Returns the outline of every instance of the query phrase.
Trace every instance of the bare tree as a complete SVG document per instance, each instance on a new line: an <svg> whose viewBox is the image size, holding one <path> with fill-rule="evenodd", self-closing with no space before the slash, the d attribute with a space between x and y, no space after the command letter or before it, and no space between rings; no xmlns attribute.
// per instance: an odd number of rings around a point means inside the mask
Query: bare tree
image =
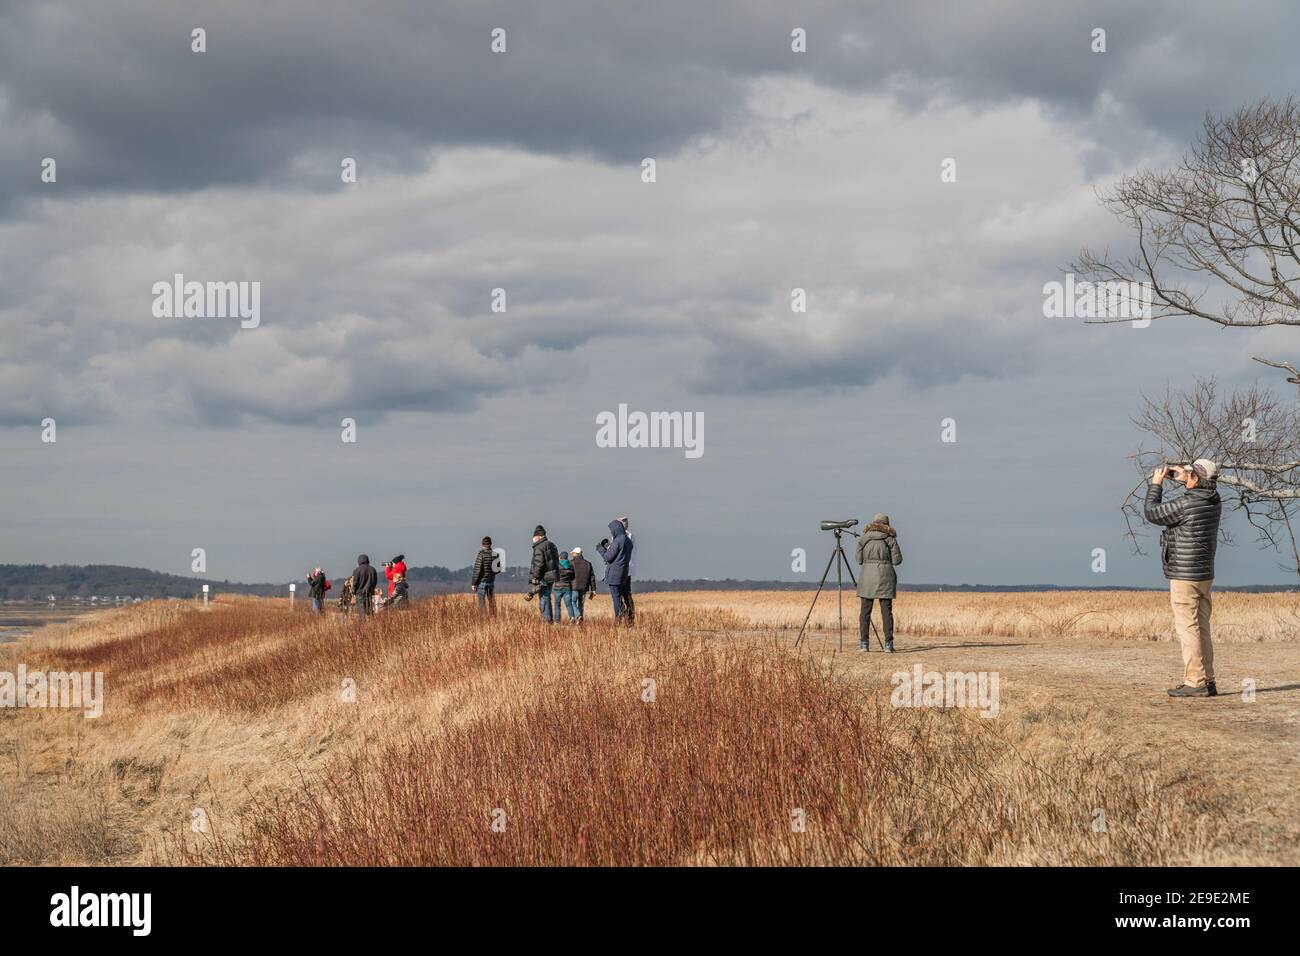
<svg viewBox="0 0 1300 956"><path fill-rule="evenodd" d="M1115 187L1100 194L1102 204L1136 231L1137 252L1118 260L1105 251L1082 250L1071 271L1095 282L1140 283L1150 287L1153 320L1189 315L1234 328L1300 324L1300 106L1290 99L1283 103L1261 102L1227 117L1206 116L1204 131L1176 169L1142 172L1123 177ZM1129 318L1099 317L1089 322L1121 322Z"/></svg>
<svg viewBox="0 0 1300 956"><path fill-rule="evenodd" d="M1070 269L1090 282L1145 286L1153 319L1196 317L1225 327L1244 328L1300 324L1300 106L1290 99L1284 102L1262 101L1224 117L1206 116L1204 130L1176 168L1128 175L1100 196L1103 205L1134 229L1138 250L1124 259L1085 248ZM1133 457L1143 476L1162 462L1208 457L1220 463L1219 481L1231 506L1243 510L1263 545L1289 552L1289 568L1300 574L1300 554L1292 528L1293 509L1300 504L1300 406L1258 386L1222 396L1212 378L1187 391L1167 390L1163 397L1149 398L1134 422L1149 438ZM1134 520L1140 513L1144 481L1126 499L1124 508L1131 538L1141 551ZM1300 385L1300 374L1290 362L1256 357L1257 362L1290 372L1287 382ZM1129 322L1128 314L1087 319L1095 323Z"/></svg>
<svg viewBox="0 0 1300 956"><path fill-rule="evenodd" d="M1132 457L1141 478L1130 492L1123 505L1129 537L1141 552L1141 521L1147 478L1155 468L1167 462L1188 463L1199 457L1213 458L1220 466L1219 486L1228 506L1243 512L1262 545L1287 554L1289 563L1281 566L1300 575L1300 554L1291 520L1300 501L1300 405L1277 396L1272 390L1257 385L1222 395L1214 379L1202 379L1189 390L1166 390L1162 396L1147 396L1134 424L1150 438Z"/></svg>

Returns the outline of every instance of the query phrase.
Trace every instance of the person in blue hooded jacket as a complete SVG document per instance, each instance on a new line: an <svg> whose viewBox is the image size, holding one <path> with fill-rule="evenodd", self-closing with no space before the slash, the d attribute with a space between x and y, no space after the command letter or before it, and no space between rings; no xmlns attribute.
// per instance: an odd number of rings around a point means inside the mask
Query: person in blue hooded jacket
<svg viewBox="0 0 1300 956"><path fill-rule="evenodd" d="M626 617L626 624L634 624L630 569L633 545L621 520L616 519L608 524L612 538L602 540L597 549L606 565L604 579L612 597L616 622Z"/></svg>

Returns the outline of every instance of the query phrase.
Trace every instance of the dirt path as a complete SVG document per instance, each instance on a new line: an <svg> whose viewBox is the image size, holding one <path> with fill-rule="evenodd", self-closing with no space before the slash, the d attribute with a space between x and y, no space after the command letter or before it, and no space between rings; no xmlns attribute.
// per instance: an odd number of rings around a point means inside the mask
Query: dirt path
<svg viewBox="0 0 1300 956"><path fill-rule="evenodd" d="M810 633L803 652L830 662L849 679L872 678L889 683L892 674L922 665L923 671L998 672L1001 717L1015 726L1024 749L1051 748L1053 740L1087 742L1141 765L1161 764L1181 774L1204 778L1236 795L1234 827L1242 834L1241 844L1225 856L1204 862L1251 864L1300 864L1300 643L1217 643L1216 674L1220 697L1210 699L1170 699L1164 691L1181 681L1179 650L1173 642L986 637L978 639L912 638L899 635L896 654L858 652L856 635L845 634L845 653L837 653L835 637ZM793 632L756 632L746 640L793 642ZM1243 699L1243 680L1255 680L1254 701Z"/></svg>

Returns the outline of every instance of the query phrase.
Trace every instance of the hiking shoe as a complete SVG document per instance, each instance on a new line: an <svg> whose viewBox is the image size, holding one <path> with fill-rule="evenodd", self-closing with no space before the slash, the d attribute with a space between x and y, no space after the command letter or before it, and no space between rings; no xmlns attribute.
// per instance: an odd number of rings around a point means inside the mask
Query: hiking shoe
<svg viewBox="0 0 1300 956"><path fill-rule="evenodd" d="M1217 695L1217 691L1211 683L1201 687L1193 687L1185 684L1178 687L1168 690L1167 693L1170 697L1208 697Z"/></svg>
<svg viewBox="0 0 1300 956"><path fill-rule="evenodd" d="M888 641L885 645L885 651L891 654L895 652L894 646L892 641Z"/></svg>
<svg viewBox="0 0 1300 956"><path fill-rule="evenodd" d="M860 642L859 647L860 652L869 652L870 646L866 643Z"/></svg>

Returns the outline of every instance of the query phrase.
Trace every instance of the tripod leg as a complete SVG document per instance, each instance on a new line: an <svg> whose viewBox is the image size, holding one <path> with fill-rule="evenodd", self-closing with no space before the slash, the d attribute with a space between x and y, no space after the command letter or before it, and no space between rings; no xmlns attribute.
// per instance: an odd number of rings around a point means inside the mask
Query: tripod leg
<svg viewBox="0 0 1300 956"><path fill-rule="evenodd" d="M837 544L835 559L837 574L838 627L838 649L841 654L843 651L843 620L842 577L842 566L841 562L844 558L842 549Z"/></svg>
<svg viewBox="0 0 1300 956"><path fill-rule="evenodd" d="M801 643L810 618L828 576L831 564L836 559L833 553L824 571L816 593L804 621L798 636L794 645L795 649L799 647Z"/></svg>

